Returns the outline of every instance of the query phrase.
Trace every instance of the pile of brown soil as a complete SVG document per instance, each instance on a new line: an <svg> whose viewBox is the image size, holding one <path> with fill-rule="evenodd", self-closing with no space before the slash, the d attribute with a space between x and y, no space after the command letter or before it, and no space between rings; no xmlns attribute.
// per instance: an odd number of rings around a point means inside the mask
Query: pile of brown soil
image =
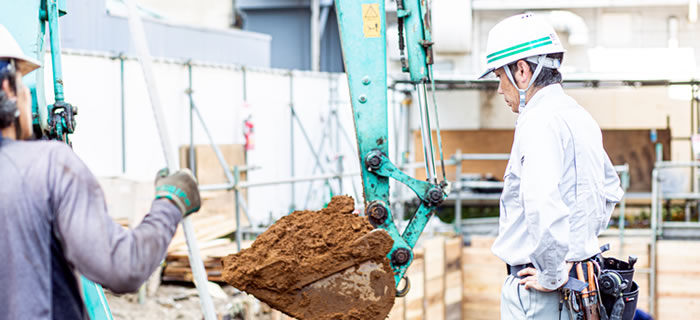
<svg viewBox="0 0 700 320"><path fill-rule="evenodd" d="M384 231L374 230L366 218L354 215L354 200L348 196L335 196L327 208L317 211L297 211L280 219L256 239L250 248L228 256L222 262L224 266L223 277L226 282L257 297L274 308L299 319L384 319L393 305L395 294L395 283L387 255L393 244L391 237ZM368 284L362 286L357 283Z"/></svg>

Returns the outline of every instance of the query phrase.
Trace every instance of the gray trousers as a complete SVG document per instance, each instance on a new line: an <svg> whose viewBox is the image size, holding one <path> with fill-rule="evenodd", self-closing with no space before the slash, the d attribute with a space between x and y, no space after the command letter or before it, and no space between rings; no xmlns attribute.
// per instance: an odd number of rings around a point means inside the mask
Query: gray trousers
<svg viewBox="0 0 700 320"><path fill-rule="evenodd" d="M559 310L559 291L547 292L542 292L532 289L526 290L523 285L518 284L519 279L509 274L502 287L500 311L501 313L501 319L506 320L532 319L537 320L543 319L550 320L569 320L568 311L566 305L562 305L562 311Z"/></svg>

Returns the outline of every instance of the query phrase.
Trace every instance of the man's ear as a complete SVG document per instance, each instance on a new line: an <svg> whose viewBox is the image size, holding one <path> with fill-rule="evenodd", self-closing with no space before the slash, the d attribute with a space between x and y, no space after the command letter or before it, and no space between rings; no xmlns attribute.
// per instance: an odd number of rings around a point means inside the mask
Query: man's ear
<svg viewBox="0 0 700 320"><path fill-rule="evenodd" d="M3 79L2 82L1 87L2 89L9 98L14 98L16 97L16 93L10 88L10 84L8 79Z"/></svg>
<svg viewBox="0 0 700 320"><path fill-rule="evenodd" d="M518 75L518 79L517 80L522 84L526 86L529 82L532 75L532 71L530 68L529 64L524 60L518 60L516 64L517 68L516 72Z"/></svg>

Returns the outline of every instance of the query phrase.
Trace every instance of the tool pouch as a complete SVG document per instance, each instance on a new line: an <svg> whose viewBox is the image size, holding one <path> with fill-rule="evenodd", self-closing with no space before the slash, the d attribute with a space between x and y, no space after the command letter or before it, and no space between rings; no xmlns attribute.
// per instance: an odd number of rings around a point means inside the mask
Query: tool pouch
<svg viewBox="0 0 700 320"><path fill-rule="evenodd" d="M635 314L639 291L639 287L637 283L633 281L634 271L634 265L637 260L637 256L629 256L627 262L611 257L603 257L602 252L609 250L609 245L607 244L601 247L601 254L596 257L597 260L602 269L598 279L601 297L603 317L612 320L632 320Z"/></svg>

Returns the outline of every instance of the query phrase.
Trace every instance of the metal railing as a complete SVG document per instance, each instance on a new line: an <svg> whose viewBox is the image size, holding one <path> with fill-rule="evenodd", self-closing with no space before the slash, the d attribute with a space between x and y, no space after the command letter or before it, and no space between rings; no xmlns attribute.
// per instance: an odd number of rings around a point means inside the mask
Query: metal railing
<svg viewBox="0 0 700 320"><path fill-rule="evenodd" d="M700 231L700 221L696 222L690 221L690 214L688 209L686 209L686 221L680 222L670 222L664 221L662 214L662 202L675 199L684 200L693 200L697 201L700 197L700 192L680 193L664 193L662 181L660 174L662 170L674 168L687 168L696 169L700 168L700 161L683 162L671 161L657 161L652 172L652 190L650 223L651 227L650 270L650 312L653 316L656 311L656 290L657 272L656 267L657 245L657 240L664 235L664 231L683 229L689 229L695 232Z"/></svg>

